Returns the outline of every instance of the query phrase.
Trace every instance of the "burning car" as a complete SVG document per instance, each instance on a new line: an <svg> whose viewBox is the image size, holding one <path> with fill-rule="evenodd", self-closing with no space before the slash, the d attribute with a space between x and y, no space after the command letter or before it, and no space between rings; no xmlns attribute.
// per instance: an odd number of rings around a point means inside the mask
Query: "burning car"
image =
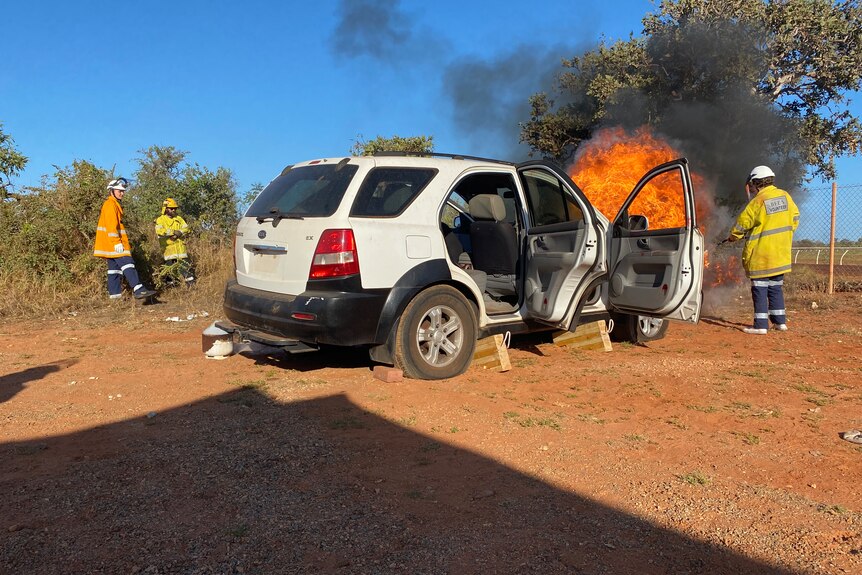
<svg viewBox="0 0 862 575"><path fill-rule="evenodd" d="M634 342L663 336L666 319L697 323L701 309L704 241L696 225L694 194L686 159L662 163L643 176L610 220L600 212L563 169L544 160L517 164L473 157L439 154L416 155L389 153L366 157L318 159L289 166L259 194L237 226L235 249L236 278L226 285L224 309L229 321L218 322L220 328L266 344L299 351L325 345L366 347L373 361L399 366L410 378L443 379L462 373L470 365L477 339L499 333L574 328L600 318L614 318L616 335ZM671 204L680 209L679 218L664 217ZM651 206L659 194L667 206Z"/></svg>

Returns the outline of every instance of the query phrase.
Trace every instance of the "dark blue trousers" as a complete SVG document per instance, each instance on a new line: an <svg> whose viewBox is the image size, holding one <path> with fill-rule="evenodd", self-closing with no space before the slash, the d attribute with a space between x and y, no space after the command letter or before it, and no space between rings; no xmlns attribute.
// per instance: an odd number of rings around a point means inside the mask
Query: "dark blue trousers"
<svg viewBox="0 0 862 575"><path fill-rule="evenodd" d="M783 283L784 273L773 277L751 279L751 290L754 307L754 328L768 329L770 320L774 325L786 324L786 314L783 290Z"/></svg>
<svg viewBox="0 0 862 575"><path fill-rule="evenodd" d="M108 289L109 297L113 299L120 298L122 294L122 278L124 275L128 283L134 293L143 288L136 270L133 258L129 256L123 256L116 258L106 258L108 269Z"/></svg>

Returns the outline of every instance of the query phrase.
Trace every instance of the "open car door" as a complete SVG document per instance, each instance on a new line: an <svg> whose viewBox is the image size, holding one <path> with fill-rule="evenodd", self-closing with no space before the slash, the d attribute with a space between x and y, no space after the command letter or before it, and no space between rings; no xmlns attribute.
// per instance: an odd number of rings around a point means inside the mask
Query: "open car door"
<svg viewBox="0 0 862 575"><path fill-rule="evenodd" d="M627 313L697 323L701 309L704 250L703 236L696 227L694 196L687 160L683 158L657 166L643 177L622 206L611 224L609 305L613 310Z"/></svg>
<svg viewBox="0 0 862 575"><path fill-rule="evenodd" d="M594 208L567 176L538 161L519 164L518 170L527 201L529 223L522 249L524 264L524 301L527 317L538 322L566 328L577 304L586 296L593 281L605 274L603 246L605 236L600 233Z"/></svg>

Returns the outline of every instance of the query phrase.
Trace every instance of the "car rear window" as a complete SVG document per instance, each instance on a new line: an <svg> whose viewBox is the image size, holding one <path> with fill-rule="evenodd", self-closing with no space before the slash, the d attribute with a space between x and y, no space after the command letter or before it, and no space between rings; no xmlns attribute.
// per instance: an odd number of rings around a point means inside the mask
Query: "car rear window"
<svg viewBox="0 0 862 575"><path fill-rule="evenodd" d="M269 217L272 213L308 217L324 217L332 215L339 206L346 190L358 169L358 165L341 164L327 164L288 168L268 185L253 202L246 213L246 217Z"/></svg>
<svg viewBox="0 0 862 575"><path fill-rule="evenodd" d="M425 168L377 168L370 171L359 191L352 207L350 215L362 217L385 216L395 216L402 212L432 179L437 173L437 169Z"/></svg>

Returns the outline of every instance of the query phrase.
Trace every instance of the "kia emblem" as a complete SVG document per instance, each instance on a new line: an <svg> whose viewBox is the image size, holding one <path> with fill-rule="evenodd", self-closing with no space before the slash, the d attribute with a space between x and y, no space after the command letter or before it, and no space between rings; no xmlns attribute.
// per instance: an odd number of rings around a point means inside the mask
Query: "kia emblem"
<svg viewBox="0 0 862 575"><path fill-rule="evenodd" d="M266 231L264 230L260 230L257 235L261 239L265 239L266 235Z"/></svg>

